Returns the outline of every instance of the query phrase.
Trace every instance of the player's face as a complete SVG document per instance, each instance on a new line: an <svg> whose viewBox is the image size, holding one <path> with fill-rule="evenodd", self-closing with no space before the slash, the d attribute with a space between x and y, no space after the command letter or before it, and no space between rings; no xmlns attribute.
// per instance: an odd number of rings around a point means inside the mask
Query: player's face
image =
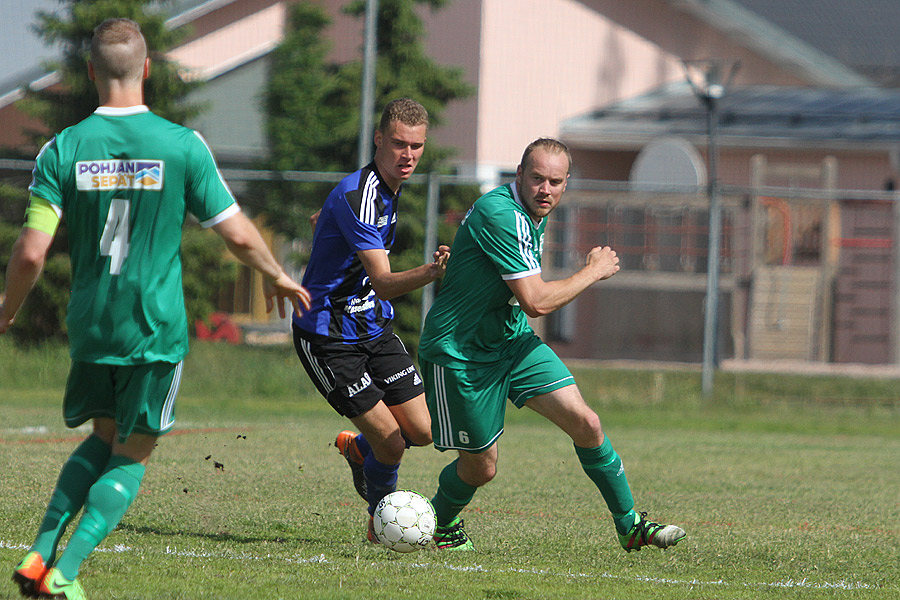
<svg viewBox="0 0 900 600"><path fill-rule="evenodd" d="M535 219L543 218L552 212L558 205L565 190L568 177L568 159L565 153L554 153L538 147L527 157L525 165L520 165L517 170L516 179L517 190L520 198L527 212Z"/></svg>
<svg viewBox="0 0 900 600"><path fill-rule="evenodd" d="M395 193L402 182L408 179L414 172L423 153L426 139L426 125L409 126L399 121L392 121L384 131L376 130L374 136L374 141L376 148L374 160L381 175Z"/></svg>

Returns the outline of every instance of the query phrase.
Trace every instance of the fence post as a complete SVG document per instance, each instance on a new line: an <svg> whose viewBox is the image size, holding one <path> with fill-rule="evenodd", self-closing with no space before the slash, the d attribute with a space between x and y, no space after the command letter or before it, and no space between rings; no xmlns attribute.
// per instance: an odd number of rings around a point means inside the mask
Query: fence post
<svg viewBox="0 0 900 600"><path fill-rule="evenodd" d="M890 325L890 348L892 353L891 362L895 365L900 365L900 194L895 193L892 203L893 212L892 235L891 234L893 267L892 280L892 295Z"/></svg>
<svg viewBox="0 0 900 600"><path fill-rule="evenodd" d="M361 170L370 160L370 154L372 142L375 96L377 49L377 41L376 37L377 27L378 0L367 0L365 21L363 70L361 90L360 125L358 136L358 158L357 165Z"/></svg>
<svg viewBox="0 0 900 600"><path fill-rule="evenodd" d="M432 171L427 174L427 196L424 243L424 263L432 262L432 254L437 248L440 189L440 179L438 174ZM433 302L435 293L435 285L433 281L423 288L421 310L421 323L423 327L428 310Z"/></svg>
<svg viewBox="0 0 900 600"><path fill-rule="evenodd" d="M706 100L707 107L709 168L708 181L709 209L708 267L705 302L702 367L701 373L702 395L707 398L712 395L714 373L718 363L716 353L718 324L720 243L721 233L721 211L717 175L717 103L719 96L708 93Z"/></svg>

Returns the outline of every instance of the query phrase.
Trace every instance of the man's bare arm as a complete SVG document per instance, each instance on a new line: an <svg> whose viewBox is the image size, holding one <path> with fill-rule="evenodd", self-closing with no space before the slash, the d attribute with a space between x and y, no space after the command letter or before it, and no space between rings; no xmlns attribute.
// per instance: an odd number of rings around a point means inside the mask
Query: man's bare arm
<svg viewBox="0 0 900 600"><path fill-rule="evenodd" d="M392 272L387 252L382 249L364 250L357 253L369 277L375 294L383 300L389 300L424 286L433 281L443 276L450 253L449 247L442 245L433 255L433 262L424 264L409 270L396 273Z"/></svg>
<svg viewBox="0 0 900 600"><path fill-rule="evenodd" d="M615 252L608 247L595 247L588 253L584 267L566 279L551 281L544 281L540 274L506 281L525 313L531 317L543 316L561 308L570 302L595 282L609 278L619 270L619 260Z"/></svg>
<svg viewBox="0 0 900 600"><path fill-rule="evenodd" d="M0 307L0 334L4 333L14 321L16 315L27 295L31 290L39 278L45 263L47 254L52 243L54 236L39 230L28 227L24 227L13 246L12 253L7 267L5 296Z"/></svg>
<svg viewBox="0 0 900 600"><path fill-rule="evenodd" d="M212 227L222 237L230 251L243 263L259 271L264 277L264 290L266 301L267 312L271 312L277 297L277 306L282 319L286 315L283 300L287 299L291 302L297 315L301 315L303 310L310 308L311 299L307 290L292 280L283 270L266 245L254 224L242 213L237 213Z"/></svg>

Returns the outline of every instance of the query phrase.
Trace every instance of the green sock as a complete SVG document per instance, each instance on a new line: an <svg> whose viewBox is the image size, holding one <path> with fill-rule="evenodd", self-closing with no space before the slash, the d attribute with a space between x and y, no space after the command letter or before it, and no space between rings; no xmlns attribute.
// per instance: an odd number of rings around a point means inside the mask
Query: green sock
<svg viewBox="0 0 900 600"><path fill-rule="evenodd" d="M75 449L61 469L55 488L52 494L43 520L31 549L41 555L47 565L53 564L58 543L71 519L82 508L90 488L97 480L109 461L111 451L111 447L95 435L90 435Z"/></svg>
<svg viewBox="0 0 900 600"><path fill-rule="evenodd" d="M604 499L613 517L617 531L622 534L627 533L634 524L635 518L633 497L625 473L623 463L606 436L600 446L593 448L583 448L575 446L576 453L586 474L594 482Z"/></svg>
<svg viewBox="0 0 900 600"><path fill-rule="evenodd" d="M116 455L111 457L106 470L88 492L83 515L66 548L56 566L67 579L72 580L77 576L81 563L119 523L136 496L145 470L144 465L122 456Z"/></svg>
<svg viewBox="0 0 900 600"><path fill-rule="evenodd" d="M432 501L435 510L437 526L445 527L450 524L472 499L477 488L466 483L460 478L457 472L458 458L444 468L439 477L439 488Z"/></svg>

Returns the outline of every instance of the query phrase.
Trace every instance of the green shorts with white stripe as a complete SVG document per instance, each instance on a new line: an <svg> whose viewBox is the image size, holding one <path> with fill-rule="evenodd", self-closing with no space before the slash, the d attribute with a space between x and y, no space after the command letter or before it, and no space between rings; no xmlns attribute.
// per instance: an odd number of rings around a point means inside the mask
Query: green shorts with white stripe
<svg viewBox="0 0 900 600"><path fill-rule="evenodd" d="M535 335L531 334L509 341L504 353L508 358L490 364L474 363L469 368L459 369L440 366L420 357L421 373L424 381L426 398L431 415L434 446L440 450L454 449L480 453L490 447L503 432L507 399L520 409L528 399L574 384L574 379L568 369L554 352Z"/></svg>
<svg viewBox="0 0 900 600"><path fill-rule="evenodd" d="M74 428L93 418L110 418L115 420L119 441L123 443L131 433L159 436L170 431L175 422L175 403L180 384L183 363L156 362L137 365L111 365L74 361L69 374L63 405L64 420L68 427Z"/></svg>

